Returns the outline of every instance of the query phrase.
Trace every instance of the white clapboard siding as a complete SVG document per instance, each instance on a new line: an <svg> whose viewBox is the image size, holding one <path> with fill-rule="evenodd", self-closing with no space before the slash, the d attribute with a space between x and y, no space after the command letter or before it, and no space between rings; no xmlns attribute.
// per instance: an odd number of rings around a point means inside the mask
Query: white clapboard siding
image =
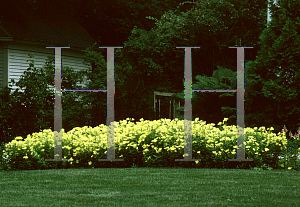
<svg viewBox="0 0 300 207"><path fill-rule="evenodd" d="M28 53L34 54L34 59L33 57L35 67L40 68L44 66L48 55L54 55L54 49L48 49L43 46L31 46L19 44L10 44L8 51L8 65L9 69L8 74L8 82L13 79L17 82L29 66L29 62L26 61L30 59L29 58ZM62 65L72 67L76 71L85 70L90 69L90 66L85 63L83 59L84 52L73 51L70 49L62 49ZM17 87L13 86L11 91L14 91ZM54 89L54 85L49 85L49 87ZM80 85L84 87L84 84L80 84ZM24 92L21 89L20 92ZM54 81L54 75L53 78Z"/></svg>

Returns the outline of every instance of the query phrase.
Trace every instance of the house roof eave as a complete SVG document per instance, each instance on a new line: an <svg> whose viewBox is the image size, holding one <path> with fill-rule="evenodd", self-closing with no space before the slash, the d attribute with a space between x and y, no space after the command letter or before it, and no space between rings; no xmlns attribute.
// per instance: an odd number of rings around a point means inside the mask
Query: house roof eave
<svg viewBox="0 0 300 207"><path fill-rule="evenodd" d="M47 47L60 47L58 46L65 47L70 47L71 50L80 52L84 52L85 51L81 48L75 47L73 47L69 45L65 45L51 44L47 44L40 42L42 43L38 42L24 41L22 40L15 40L14 42L18 44L19 43L23 44L27 44L39 46L46 48Z"/></svg>
<svg viewBox="0 0 300 207"><path fill-rule="evenodd" d="M13 37L7 32L1 24L0 22L0 41L13 41Z"/></svg>
<svg viewBox="0 0 300 207"><path fill-rule="evenodd" d="M32 10L30 6L21 1L9 2L11 1L0 1L0 7L6 9L0 11L0 35L1 41L20 41L35 42L47 45L48 46L53 45L57 46L60 45L65 46L69 44L75 50L85 49L91 46L96 42L93 38L78 22L75 18L59 10L56 5L49 7L47 11L40 10L38 11Z"/></svg>
<svg viewBox="0 0 300 207"><path fill-rule="evenodd" d="M13 41L13 38L9 37L0 37L0 41Z"/></svg>

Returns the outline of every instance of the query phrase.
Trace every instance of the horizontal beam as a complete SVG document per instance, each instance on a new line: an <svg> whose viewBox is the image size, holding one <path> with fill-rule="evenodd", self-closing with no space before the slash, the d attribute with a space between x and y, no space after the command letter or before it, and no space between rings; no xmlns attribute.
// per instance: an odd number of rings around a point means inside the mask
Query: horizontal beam
<svg viewBox="0 0 300 207"><path fill-rule="evenodd" d="M173 95L177 93L172 93L158 92L154 92L154 95L167 96L172 96Z"/></svg>

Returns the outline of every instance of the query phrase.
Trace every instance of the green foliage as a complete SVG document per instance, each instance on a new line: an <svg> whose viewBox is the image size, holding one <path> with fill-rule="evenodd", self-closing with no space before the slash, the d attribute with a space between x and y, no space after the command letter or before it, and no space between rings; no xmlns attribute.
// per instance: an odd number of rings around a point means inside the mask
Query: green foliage
<svg viewBox="0 0 300 207"><path fill-rule="evenodd" d="M278 1L277 4L270 7L272 20L268 24L267 28L261 33L259 44L261 48L258 53L257 59L249 64L246 72L252 79L246 86L246 100L245 104L246 114L249 123L256 125L259 123L268 127L273 126L277 132L281 130L283 124L287 125L292 131L296 131L300 125L299 119L295 118L300 116L300 107L297 105L300 99L299 94L299 70L300 66L298 61L300 52L299 48L300 42L299 36L297 35L300 27L300 20L296 11L300 6L298 1L285 0L283 1Z"/></svg>
<svg viewBox="0 0 300 207"><path fill-rule="evenodd" d="M193 117L199 117L203 120L213 123L217 123L225 117L229 117L228 123L231 125L236 125L236 99L233 98L237 96L233 92L223 93L213 93L197 92L193 92L194 94L192 100ZM214 71L212 77L208 77L205 75L201 76L201 75L196 76L197 81L192 85L192 89L197 89L201 90L206 89L236 89L236 76L237 72L233 72L232 70L218 66L218 70ZM182 113L176 118L182 119L184 115L184 106L176 109ZM177 93L174 97L180 98L184 103L184 91L181 93Z"/></svg>
<svg viewBox="0 0 300 207"><path fill-rule="evenodd" d="M260 41L253 44L242 43L242 45L260 46L259 55L255 61L246 61L245 72L245 123L246 127L253 127L261 124L268 127L274 127L276 132L280 131L285 123L295 131L300 125L299 120L294 118L299 116L299 108L296 104L300 101L298 92L299 88L299 74L297 60L299 53L299 47L295 47L299 42L297 34L299 23L299 19L294 9L299 7L298 3L286 1L281 1L284 6L278 7L272 7L273 19L267 28L263 32L260 37ZM236 95L232 93L214 94L210 93L193 95L193 112L203 119L214 123L222 118L220 107L224 116L231 118L229 120L230 124L236 124L236 98L231 97ZM212 78L208 78L205 74L200 76L199 83L193 79L193 89L235 89L236 73L236 65L227 67L225 62L217 64L218 70L214 71ZM245 12L244 8L242 13L238 12L234 14L242 17L237 24L240 25L244 21L248 21L247 17L253 10ZM201 10L205 16L205 21L216 16L208 15L211 8L208 4L207 11ZM209 4L217 10L220 5L213 1ZM240 6L236 1L234 5L228 4L233 10ZM249 33L256 34L260 30L251 30L249 26ZM224 23L229 24L231 20L226 21L226 8L224 11L225 18ZM219 68L230 68L227 73ZM263 26L259 20L259 29ZM274 74L281 74L280 79ZM237 37L242 34L231 34ZM229 56L225 56L225 59L229 59ZM193 75L195 70L193 64ZM177 20L181 17L176 16ZM159 23L161 28L163 24ZM221 71L223 71L225 80ZM231 43L227 42L228 46ZM245 51L246 55L249 52ZM219 78L218 73L221 74ZM228 81L222 82L224 80Z"/></svg>
<svg viewBox="0 0 300 207"><path fill-rule="evenodd" d="M53 109L53 103L49 105L49 96L52 95L49 91L45 93L46 86L48 76L46 76L35 68L33 60L31 60L29 64L28 70L24 72L24 74L16 85L21 88L25 88L24 93L20 93L18 89L11 94L11 88L7 87L2 91L5 99L1 99L2 103L5 108L1 108L1 113L4 118L2 123L8 123L2 127L7 131L10 127L14 133L10 132L3 135L3 139L11 139L17 134L24 135L35 131L39 131L39 126L43 127L50 126L48 121L50 117L45 110L50 107ZM41 116L39 120L35 119L37 115ZM52 74L52 84L53 82L53 72ZM12 79L12 84L14 85L14 80ZM5 137L9 135L11 137Z"/></svg>
<svg viewBox="0 0 300 207"><path fill-rule="evenodd" d="M236 39L232 39L233 36L242 37L242 41L243 45L255 45L258 41L258 35L264 28L264 21L266 9L265 4L260 1L249 1L243 3L228 1L199 1L195 2L194 8L184 11L180 11L180 7L174 10L170 10L164 13L160 18L148 16L147 18L154 21L155 27L148 31L135 27L120 53L120 57L122 57L123 67L127 67L130 72L132 79L132 84L136 85L141 84L146 86L146 88L139 87L134 96L140 98L160 88L161 91L177 93L184 90L182 86L184 67L184 51L174 47L184 45L192 45L201 46L201 49L193 49L193 82L196 82L196 75L211 75L217 66L228 68L233 71L236 71L236 51L232 49L228 49L228 46L236 44ZM211 97L211 99L205 97L205 103L215 103L213 113L216 111L219 115L214 114L210 114L211 119L206 121L216 122L221 119L222 114L221 107L227 107L218 104L219 100L216 94L204 94ZM239 29L242 25L246 25L247 34ZM144 105L150 108L152 103L145 100ZM235 103L229 106L236 108ZM196 103L192 105L200 109ZM212 120L213 117L221 117L217 119ZM145 89L150 92L144 94ZM227 77L234 78L229 75L224 75ZM236 102L232 97L233 103Z"/></svg>
<svg viewBox="0 0 300 207"><path fill-rule="evenodd" d="M123 49L115 49L115 81L115 91L114 103L115 113L115 120L121 120L125 118L130 114L135 118L142 118L151 111L146 109L141 104L141 98L135 97L133 95L138 89L143 88L143 83L139 81L137 83L135 68L128 63L128 60L124 60L122 52ZM90 62L93 66L91 71L87 71L87 76L89 81L86 87L89 89L107 89L107 68L106 63L102 54L94 48L86 49L86 54L85 58L87 62ZM106 93L97 93L93 96L83 97L83 100L91 103L94 112L98 111L97 106L102 111L100 115L94 113L95 117L99 116L103 117L103 110L105 112L106 103L107 97ZM100 123L106 123L106 113L104 115L105 120ZM142 100L150 101L148 98L143 97ZM142 93L146 91L145 89Z"/></svg>
<svg viewBox="0 0 300 207"><path fill-rule="evenodd" d="M9 129L9 126L13 123L15 118L14 115L15 115L18 108L18 106L16 106L17 101L13 101L13 97L9 96L11 89L7 87L3 88L5 89L0 88L0 116L1 120L0 125L0 134L1 142L7 142L11 140L10 137L12 137L11 132ZM15 128L15 130L17 129L19 128Z"/></svg>
<svg viewBox="0 0 300 207"><path fill-rule="evenodd" d="M88 3L84 0L66 0L64 1L57 1L55 5L60 9L64 8L64 12L68 13L77 19L94 38L97 41L101 40L103 45L123 45L123 42L127 40L128 36L130 36L130 31L136 26L144 29L149 30L154 26L153 22L145 18L146 16L151 15L159 18L164 12L175 8L182 0L151 1L145 0L132 0L134 1L119 0L109 1L111 0L93 1L89 1ZM41 10L47 8L46 2L53 2L49 0L38 1L38 5L40 5ZM99 31L98 27L105 28L105 30L101 29Z"/></svg>
<svg viewBox="0 0 300 207"><path fill-rule="evenodd" d="M0 113L3 118L0 126L2 130L1 141L11 140L16 136L23 136L49 128L54 129L54 88L53 84L54 78L54 74L53 57L49 57L43 68L36 68L32 59L29 60L29 67L20 78L17 83L12 79L10 86L3 89L1 89L1 104ZM62 95L63 117L62 117L64 129L69 130L76 126L83 126L85 123L84 115L86 114L85 110L80 104L75 102L76 94L74 93L66 93ZM73 72L73 69L62 66L62 72L63 76L62 81L62 89L73 89L71 88L81 89L77 84L83 82L83 75L79 72ZM17 89L11 93L12 86L17 86ZM34 55L29 55L31 59ZM18 91L23 89L23 92Z"/></svg>

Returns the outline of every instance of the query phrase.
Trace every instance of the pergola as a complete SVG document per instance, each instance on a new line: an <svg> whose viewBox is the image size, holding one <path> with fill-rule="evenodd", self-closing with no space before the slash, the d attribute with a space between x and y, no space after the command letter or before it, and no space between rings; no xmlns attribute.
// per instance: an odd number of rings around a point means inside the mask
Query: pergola
<svg viewBox="0 0 300 207"><path fill-rule="evenodd" d="M160 92L154 91L154 108L155 114L158 108L158 118L161 118L161 104L162 98L160 97L170 97L176 93L172 93ZM176 108L180 107L180 101L172 100L170 100L169 103L169 119L173 119L179 114L176 112ZM157 103L158 103L158 107L156 108Z"/></svg>

